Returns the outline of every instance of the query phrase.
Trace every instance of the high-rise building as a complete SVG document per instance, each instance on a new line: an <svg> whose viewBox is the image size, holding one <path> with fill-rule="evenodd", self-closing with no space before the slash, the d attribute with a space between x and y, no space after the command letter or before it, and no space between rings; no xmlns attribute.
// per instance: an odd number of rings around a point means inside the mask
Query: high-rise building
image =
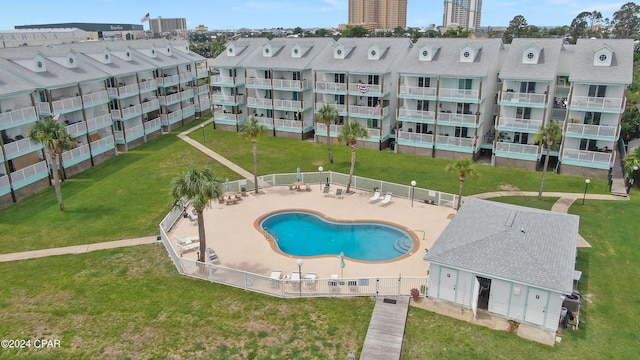
<svg viewBox="0 0 640 360"><path fill-rule="evenodd" d="M407 0L349 0L349 18L348 25L361 25L369 30L380 29L394 29L398 27L406 28Z"/></svg>
<svg viewBox="0 0 640 360"><path fill-rule="evenodd" d="M480 28L482 0L444 0L443 26L449 28L454 27L459 27L467 29L475 29Z"/></svg>
<svg viewBox="0 0 640 360"><path fill-rule="evenodd" d="M186 18L163 18L159 15L158 18L149 20L149 24L151 32L156 33L170 33L174 32L183 31L187 29Z"/></svg>

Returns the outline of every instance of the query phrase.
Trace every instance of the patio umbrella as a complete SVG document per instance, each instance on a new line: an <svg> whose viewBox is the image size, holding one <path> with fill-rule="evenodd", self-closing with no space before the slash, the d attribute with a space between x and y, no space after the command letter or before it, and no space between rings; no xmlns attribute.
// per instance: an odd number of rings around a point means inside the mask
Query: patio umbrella
<svg viewBox="0 0 640 360"><path fill-rule="evenodd" d="M230 190L229 178L226 178L225 183L225 191L227 192L231 191Z"/></svg>
<svg viewBox="0 0 640 360"><path fill-rule="evenodd" d="M297 172L296 177L298 182L302 180L301 179L300 167L297 167Z"/></svg>
<svg viewBox="0 0 640 360"><path fill-rule="evenodd" d="M341 252L340 255L340 260L341 274L341 278L343 278L343 270L346 265L344 259L344 252Z"/></svg>

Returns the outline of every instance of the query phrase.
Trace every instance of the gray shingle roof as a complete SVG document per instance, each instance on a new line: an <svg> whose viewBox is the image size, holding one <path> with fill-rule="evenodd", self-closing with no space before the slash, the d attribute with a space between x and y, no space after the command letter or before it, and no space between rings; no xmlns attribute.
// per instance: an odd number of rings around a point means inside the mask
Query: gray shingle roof
<svg viewBox="0 0 640 360"><path fill-rule="evenodd" d="M277 38L268 42L272 47L274 54L270 57L263 56L262 51L262 44L257 45L258 49L249 53L241 63L245 68L295 70L311 69L311 62L325 49L334 43L333 39L329 38ZM300 46L304 53L299 58L293 57L291 53L294 45Z"/></svg>
<svg viewBox="0 0 640 360"><path fill-rule="evenodd" d="M631 84L633 77L634 43L634 39L579 39L576 45L574 58L569 80L572 82L593 83L616 84ZM595 50L603 45L607 45L614 50L611 67L595 66L593 64Z"/></svg>
<svg viewBox="0 0 640 360"><path fill-rule="evenodd" d="M0 59L0 97L16 94L31 92L36 85L17 76L2 68L2 66L6 60Z"/></svg>
<svg viewBox="0 0 640 360"><path fill-rule="evenodd" d="M228 56L227 52L225 51L220 54L214 59L208 61L208 67L223 67L229 68L240 67L242 64L244 59L254 52L261 50L260 46L268 41L263 38L248 38L246 39L242 39L234 40L233 43L236 49L236 52L235 56Z"/></svg>
<svg viewBox="0 0 640 360"><path fill-rule="evenodd" d="M340 38L337 43L343 44L346 51L346 55L344 59L335 59L333 52L334 47L327 47L314 61L313 68L318 71L377 74L385 74L391 72L393 63L400 57L403 58L407 56L412 46L410 40L403 38ZM368 60L368 50L370 45L376 45L383 51L379 60Z"/></svg>
<svg viewBox="0 0 640 360"><path fill-rule="evenodd" d="M558 213L476 199L467 199L455 217L446 228L423 259L436 264L462 269L491 277L492 276L568 294L572 291L579 223L579 216Z"/></svg>
<svg viewBox="0 0 640 360"><path fill-rule="evenodd" d="M539 80L551 81L555 79L557 72L558 64L563 46L563 39L533 39L515 38L510 46L500 70L500 79L528 80ZM541 49L540 57L537 64L523 64L523 55L526 49L531 46L536 46Z"/></svg>
<svg viewBox="0 0 640 360"><path fill-rule="evenodd" d="M404 74L421 74L438 76L482 78L487 76L490 70L499 58L499 54L502 44L501 39L470 39L448 38L444 39L438 38L421 38L414 44L412 49L403 61L399 67L399 73ZM477 48L481 48L474 62L468 63L459 62L460 50L465 44L469 44ZM419 55L421 50L426 44L434 49L439 49L431 61L419 61Z"/></svg>

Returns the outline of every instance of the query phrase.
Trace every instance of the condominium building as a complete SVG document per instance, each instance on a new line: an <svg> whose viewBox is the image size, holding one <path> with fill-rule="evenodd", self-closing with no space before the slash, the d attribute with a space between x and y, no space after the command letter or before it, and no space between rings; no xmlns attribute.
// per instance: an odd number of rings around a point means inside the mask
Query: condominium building
<svg viewBox="0 0 640 360"><path fill-rule="evenodd" d="M55 168L41 144L32 142L28 137L30 129L38 119L54 118L65 124L68 132L76 138L76 144L73 149L63 152L60 158L62 178L79 172L142 143L210 111L208 76L205 58L191 52L185 42L152 41L103 42L0 49L0 177L0 205L9 204L51 184L50 169Z"/></svg>
<svg viewBox="0 0 640 360"><path fill-rule="evenodd" d="M178 31L183 31L187 29L186 18L162 18L160 15L158 18L149 20L149 24L151 32L160 34L165 33L170 33Z"/></svg>
<svg viewBox="0 0 640 360"><path fill-rule="evenodd" d="M481 15L482 0L444 0L443 27L448 28L455 28L460 27L466 29L477 29L480 27Z"/></svg>
<svg viewBox="0 0 640 360"><path fill-rule="evenodd" d="M406 28L407 0L349 0L349 8L348 25L361 25L369 30L382 29L394 29L398 27Z"/></svg>
<svg viewBox="0 0 640 360"><path fill-rule="evenodd" d="M20 25L15 27L16 30L23 30L36 29L47 30L56 29L60 31L64 29L79 29L86 32L86 40L110 39L119 40L128 40L143 39L145 35L143 25L135 24L105 23L86 23L72 22L70 23L63 23ZM35 45L47 45L45 44L32 44ZM51 42L54 44L62 42ZM71 43L70 40L65 43Z"/></svg>
<svg viewBox="0 0 640 360"><path fill-rule="evenodd" d="M558 39L515 39L511 45L505 45L498 39L420 39L415 45L404 39L370 38L343 38L338 41L323 39L243 39L229 43L226 51L210 63L221 72L212 77L215 126L234 131L252 114L272 130L274 136L314 137L318 141L324 141L328 135L335 143L341 124L357 121L367 128L370 136L362 141L363 146L376 149L390 148L398 152L453 159L464 157L475 159L483 158L497 166L540 169L546 155L544 145L533 141L535 134L554 119L563 128L563 139L550 153L550 167L561 173L606 178L616 160L621 116L625 109L625 89L632 81L634 40L598 39L580 39L576 45L564 44ZM327 128L324 123L314 123L313 114L325 105L333 106L338 110L339 120ZM295 50L309 48L298 61L294 56Z"/></svg>

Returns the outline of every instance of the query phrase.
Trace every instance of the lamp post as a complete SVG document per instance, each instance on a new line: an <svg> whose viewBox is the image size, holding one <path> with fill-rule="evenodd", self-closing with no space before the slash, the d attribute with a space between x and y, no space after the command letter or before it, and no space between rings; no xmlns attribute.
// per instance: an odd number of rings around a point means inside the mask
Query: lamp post
<svg viewBox="0 0 640 360"><path fill-rule="evenodd" d="M205 129L205 128L204 124L201 124L201 126L203 134L203 143L206 142Z"/></svg>
<svg viewBox="0 0 640 360"><path fill-rule="evenodd" d="M303 261L302 259L298 259L296 263L297 263L299 270L299 281L298 285L299 289L299 296L301 296L302 275L301 268L302 264L303 266Z"/></svg>
<svg viewBox="0 0 640 360"><path fill-rule="evenodd" d="M584 205L585 200L588 187L588 186L591 181L590 179L586 179L585 182L585 188L583 196L582 205Z"/></svg>
<svg viewBox="0 0 640 360"><path fill-rule="evenodd" d="M319 181L320 187L321 192L322 190L322 177L323 167L321 166L319 166L318 170L320 174Z"/></svg>
<svg viewBox="0 0 640 360"><path fill-rule="evenodd" d="M415 188L416 184L417 184L415 180L412 180L410 184L411 184L412 189L411 194L411 207L413 207L414 198Z"/></svg>

